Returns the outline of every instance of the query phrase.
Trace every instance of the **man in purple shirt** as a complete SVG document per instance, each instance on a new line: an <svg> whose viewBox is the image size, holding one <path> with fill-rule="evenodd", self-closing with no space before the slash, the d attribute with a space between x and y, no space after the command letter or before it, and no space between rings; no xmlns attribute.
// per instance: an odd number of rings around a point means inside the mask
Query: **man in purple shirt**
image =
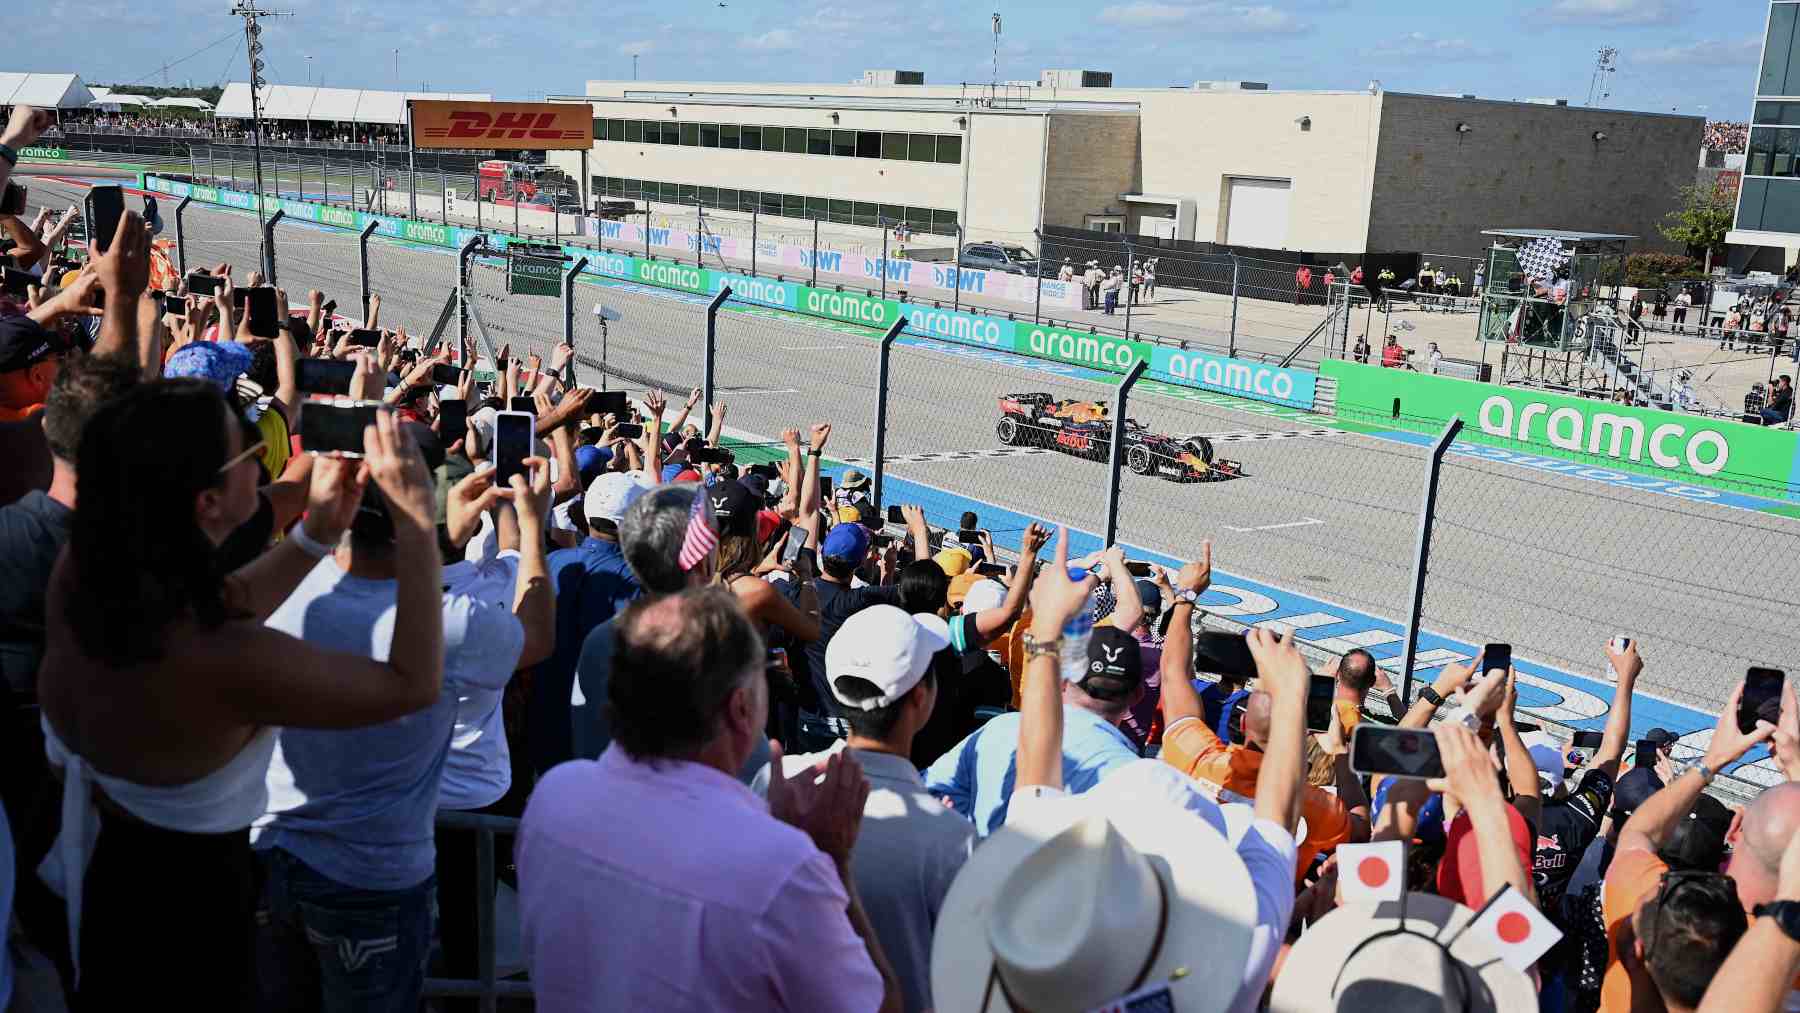
<svg viewBox="0 0 1800 1013"><path fill-rule="evenodd" d="M541 1010L900 1010L901 990L858 900L849 863L869 786L853 756L834 755L817 774L771 780L767 807L736 778L765 726L768 706L763 643L731 593L711 586L635 603L618 618L608 690L614 740L598 760L561 763L539 781L524 816L517 846L523 948ZM771 744L771 769L782 771L780 749Z"/></svg>

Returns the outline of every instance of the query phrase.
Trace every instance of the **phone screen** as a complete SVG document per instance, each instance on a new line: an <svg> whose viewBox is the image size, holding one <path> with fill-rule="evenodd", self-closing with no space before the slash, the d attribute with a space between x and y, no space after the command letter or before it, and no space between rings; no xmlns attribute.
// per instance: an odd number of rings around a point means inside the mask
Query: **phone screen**
<svg viewBox="0 0 1800 1013"><path fill-rule="evenodd" d="M1204 631L1196 637L1194 653L1194 667L1197 672L1208 672L1223 676L1248 677L1256 675L1254 659L1249 649L1248 641L1244 635L1217 631Z"/></svg>
<svg viewBox="0 0 1800 1013"><path fill-rule="evenodd" d="M1434 733L1429 730L1382 726L1366 721L1359 724L1352 735L1350 764L1353 770L1360 774L1379 774L1416 779L1444 777L1444 770Z"/></svg>
<svg viewBox="0 0 1800 1013"><path fill-rule="evenodd" d="M1770 668L1752 667L1748 671L1738 709L1737 718L1740 731L1747 734L1755 729L1757 721L1762 720L1774 724L1778 723L1782 692L1786 675L1782 670Z"/></svg>
<svg viewBox="0 0 1800 1013"><path fill-rule="evenodd" d="M806 545L809 534L807 530L798 526L792 526L789 531L782 555L782 565L790 565L797 559L802 548Z"/></svg>
<svg viewBox="0 0 1800 1013"><path fill-rule="evenodd" d="M381 336L380 329L362 328L354 328L349 333L349 345L357 347L366 347L373 348L378 346Z"/></svg>
<svg viewBox="0 0 1800 1013"><path fill-rule="evenodd" d="M164 292L161 296L164 314L183 316L187 313L187 300L185 296Z"/></svg>
<svg viewBox="0 0 1800 1013"><path fill-rule="evenodd" d="M223 286L223 279L205 273L195 272L187 276L188 290L191 294L210 296L217 294Z"/></svg>
<svg viewBox="0 0 1800 1013"><path fill-rule="evenodd" d="M85 218L87 223L90 246L95 252L103 254L109 249L125 210L123 190L119 185L97 185L90 188L85 201Z"/></svg>
<svg viewBox="0 0 1800 1013"><path fill-rule="evenodd" d="M1483 674L1497 670L1504 672L1510 668L1512 663L1511 657L1512 653L1511 645L1503 643L1490 643L1485 645L1481 661Z"/></svg>
<svg viewBox="0 0 1800 1013"><path fill-rule="evenodd" d="M1648 768L1653 768L1660 758L1656 740L1640 740L1636 745L1636 753L1633 766Z"/></svg>
<svg viewBox="0 0 1800 1013"><path fill-rule="evenodd" d="M833 478L822 475L818 478L821 501L829 506L833 493Z"/></svg>
<svg viewBox="0 0 1800 1013"><path fill-rule="evenodd" d="M36 276L26 271L21 271L11 267L0 269L3 273L3 281L0 286L7 295L14 296L21 300L27 298L29 294L28 290L31 285L42 283Z"/></svg>
<svg viewBox="0 0 1800 1013"><path fill-rule="evenodd" d="M886 509L886 521L890 523L901 524L905 524L905 519L901 507L897 504L891 504Z"/></svg>
<svg viewBox="0 0 1800 1013"><path fill-rule="evenodd" d="M300 433L304 450L314 454L339 452L351 457L361 457L364 446L364 429L375 424L376 414L382 407L379 401L341 401L333 403L316 403L307 405L301 416Z"/></svg>
<svg viewBox="0 0 1800 1013"><path fill-rule="evenodd" d="M1127 560L1126 571L1134 577L1141 577L1148 578L1154 576L1154 564L1147 562Z"/></svg>
<svg viewBox="0 0 1800 1013"><path fill-rule="evenodd" d="M1335 700L1335 680L1332 676L1314 675L1311 679L1306 710L1307 728L1312 731L1326 731L1329 727Z"/></svg>
<svg viewBox="0 0 1800 1013"><path fill-rule="evenodd" d="M618 423L614 430L614 435L622 438L631 439L641 438L644 431L642 425L637 423Z"/></svg>
<svg viewBox="0 0 1800 1013"><path fill-rule="evenodd" d="M510 488L510 477L515 474L529 476L524 462L532 453L536 422L533 415L515 411L497 412L494 439L496 470L495 482L499 488Z"/></svg>
<svg viewBox="0 0 1800 1013"><path fill-rule="evenodd" d="M460 398L447 398L439 401L438 409L440 438L447 444L463 438L467 427L467 401Z"/></svg>
<svg viewBox="0 0 1800 1013"><path fill-rule="evenodd" d="M3 195L0 195L0 214L19 216L25 215L27 201L27 188L19 183L9 180L5 186Z"/></svg>
<svg viewBox="0 0 1800 1013"><path fill-rule="evenodd" d="M628 392L623 391L601 391L590 395L584 407L588 413L601 415L610 414L621 420L626 418L629 408Z"/></svg>
<svg viewBox="0 0 1800 1013"><path fill-rule="evenodd" d="M1008 567L995 563L983 561L975 564L975 572L979 575L989 577L1005 577Z"/></svg>
<svg viewBox="0 0 1800 1013"><path fill-rule="evenodd" d="M1572 747L1579 749L1599 749L1604 739L1604 733L1595 731L1575 731L1572 740Z"/></svg>
<svg viewBox="0 0 1800 1013"><path fill-rule="evenodd" d="M461 371L457 366L446 363L440 363L433 366L431 377L433 383L441 386L448 385L453 386L459 383L461 379Z"/></svg>
<svg viewBox="0 0 1800 1013"><path fill-rule="evenodd" d="M958 533L958 541L965 546L980 545L980 535L978 530L972 529L961 529Z"/></svg>
<svg viewBox="0 0 1800 1013"><path fill-rule="evenodd" d="M263 338L273 338L279 335L280 321L277 312L277 299L275 289L271 286L259 286L239 291L247 293L246 302L248 318L247 330L253 336Z"/></svg>
<svg viewBox="0 0 1800 1013"><path fill-rule="evenodd" d="M527 396L514 396L509 403L509 411L520 412L535 415L536 411L536 404L534 398Z"/></svg>
<svg viewBox="0 0 1800 1013"><path fill-rule="evenodd" d="M300 392L343 396L349 393L350 383L356 369L356 363L346 360L304 358L297 361L297 385Z"/></svg>

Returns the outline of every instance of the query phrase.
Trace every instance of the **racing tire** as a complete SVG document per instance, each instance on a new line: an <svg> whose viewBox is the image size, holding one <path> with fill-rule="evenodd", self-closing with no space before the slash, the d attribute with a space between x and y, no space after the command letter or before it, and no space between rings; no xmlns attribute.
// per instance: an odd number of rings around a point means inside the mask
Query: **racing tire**
<svg viewBox="0 0 1800 1013"><path fill-rule="evenodd" d="M1125 465L1134 474L1143 475L1151 474L1153 470L1152 456L1148 448L1140 443L1127 448Z"/></svg>
<svg viewBox="0 0 1800 1013"><path fill-rule="evenodd" d="M1029 441L1029 435L1021 431L1021 427L1017 419L1010 415L1003 415L996 425L996 437L1003 446L1017 446Z"/></svg>

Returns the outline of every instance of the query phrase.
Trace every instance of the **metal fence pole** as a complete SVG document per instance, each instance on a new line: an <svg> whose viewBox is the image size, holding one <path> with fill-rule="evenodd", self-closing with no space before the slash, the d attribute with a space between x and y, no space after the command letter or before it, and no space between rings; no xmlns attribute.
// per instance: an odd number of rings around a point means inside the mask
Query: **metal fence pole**
<svg viewBox="0 0 1800 1013"><path fill-rule="evenodd" d="M468 302L468 285L469 269L474 253L485 245L485 237L477 234L465 242L459 251L457 268L456 287L458 310L458 348L467 348L469 323ZM489 349L490 358L494 353L494 349ZM496 369L500 368L496 362Z"/></svg>
<svg viewBox="0 0 1800 1013"><path fill-rule="evenodd" d="M1126 310L1124 326L1124 335L1126 339L1130 340L1132 311L1135 300L1131 281L1135 268L1135 255L1129 242L1126 246L1127 255L1126 274L1122 280L1126 298Z"/></svg>
<svg viewBox="0 0 1800 1013"><path fill-rule="evenodd" d="M264 226L264 236L265 258L263 274L267 285L276 285L276 253L274 233L277 224L284 216L284 212L278 207ZM262 197L259 193L257 200L261 201Z"/></svg>
<svg viewBox="0 0 1800 1013"><path fill-rule="evenodd" d="M873 502L878 509L882 506L885 465L885 438L889 389L890 357L892 347L907 325L906 317L894 322L881 339L878 366L872 474L872 490Z"/></svg>
<svg viewBox="0 0 1800 1013"><path fill-rule="evenodd" d="M197 162L194 152L194 146L190 144L188 149L189 153L190 167L190 171L189 175L190 181L197 181L199 177L197 169Z"/></svg>
<svg viewBox="0 0 1800 1013"><path fill-rule="evenodd" d="M1413 563L1412 585L1402 669L1403 680L1402 700L1409 704L1412 698L1413 673L1416 656L1430 544L1442 459L1464 424L1459 416L1453 416L1432 446L1419 515L1420 519Z"/></svg>
<svg viewBox="0 0 1800 1013"><path fill-rule="evenodd" d="M885 300L887 295L889 244L889 231L885 220L882 225L883 232L881 264L881 298ZM879 498L875 501L879 506Z"/></svg>
<svg viewBox="0 0 1800 1013"><path fill-rule="evenodd" d="M1230 329L1228 339L1228 356L1235 357L1236 336L1239 302L1239 284L1241 265L1236 253L1232 250L1230 254L1232 261L1232 275L1231 294L1232 300Z"/></svg>
<svg viewBox="0 0 1800 1013"><path fill-rule="evenodd" d="M581 272L589 262L586 257L577 258L563 279L563 338L565 345L572 349L574 345L574 304L575 284ZM575 361L571 354L564 380L566 386L572 390L575 386Z"/></svg>
<svg viewBox="0 0 1800 1013"><path fill-rule="evenodd" d="M644 231L644 243L645 257L647 260L652 258L650 246L650 233L651 209L646 201Z"/></svg>
<svg viewBox="0 0 1800 1013"><path fill-rule="evenodd" d="M182 199L176 206L174 215L178 261L178 269L183 276L187 275L188 269L183 217L185 211L193 199L191 195Z"/></svg>
<svg viewBox="0 0 1800 1013"><path fill-rule="evenodd" d="M1043 269L1043 240L1040 230L1033 229L1033 235L1037 239L1039 248L1034 270L1035 276L1034 310L1033 321L1035 325L1041 322L1041 311L1042 287L1044 278Z"/></svg>
<svg viewBox="0 0 1800 1013"><path fill-rule="evenodd" d="M440 187L440 216L443 224L448 225L447 182L442 164L442 159L441 155L437 158Z"/></svg>
<svg viewBox="0 0 1800 1013"><path fill-rule="evenodd" d="M758 209L753 209L752 214L751 266L750 271L751 276L756 276L757 259L758 215Z"/></svg>
<svg viewBox="0 0 1800 1013"><path fill-rule="evenodd" d="M816 288L817 284L819 239L819 219L813 218L813 230L811 264L811 285Z"/></svg>
<svg viewBox="0 0 1800 1013"><path fill-rule="evenodd" d="M521 234L521 215L519 193L515 186L512 193L512 200L514 211L514 223L513 233L515 236Z"/></svg>
<svg viewBox="0 0 1800 1013"><path fill-rule="evenodd" d="M359 236L359 270L362 317L366 324L369 314L371 300L369 239L380 224L376 221L368 221Z"/></svg>
<svg viewBox="0 0 1800 1013"><path fill-rule="evenodd" d="M1118 524L1121 486L1125 454L1124 439L1130 390L1148 368L1148 360L1138 359L1123 379L1115 394L1111 425L1107 510L1104 535L1106 547L1115 544Z"/></svg>
<svg viewBox="0 0 1800 1013"><path fill-rule="evenodd" d="M962 269L960 261L963 245L963 228L959 223L956 227L957 243L951 273L953 280L954 293L953 298L953 311L960 311L960 297L962 285L961 273Z"/></svg>
<svg viewBox="0 0 1800 1013"><path fill-rule="evenodd" d="M702 393L703 418L710 418L714 401L715 373L716 321L721 306L732 296L732 290L728 285L721 288L708 305Z"/></svg>

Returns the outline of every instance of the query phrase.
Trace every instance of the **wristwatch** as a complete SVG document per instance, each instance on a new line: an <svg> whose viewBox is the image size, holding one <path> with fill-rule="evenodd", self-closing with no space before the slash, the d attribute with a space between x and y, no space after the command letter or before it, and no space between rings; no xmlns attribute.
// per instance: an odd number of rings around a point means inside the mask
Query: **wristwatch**
<svg viewBox="0 0 1800 1013"><path fill-rule="evenodd" d="M1435 707L1444 705L1445 700L1431 685L1426 685L1420 692L1420 697Z"/></svg>
<svg viewBox="0 0 1800 1013"><path fill-rule="evenodd" d="M1192 589L1180 588L1176 588L1173 595L1176 602L1197 605L1197 600L1201 596L1201 592Z"/></svg>
<svg viewBox="0 0 1800 1013"><path fill-rule="evenodd" d="M817 457L821 456L822 452L820 449L810 449L806 452L806 456L811 457Z"/></svg>
<svg viewBox="0 0 1800 1013"><path fill-rule="evenodd" d="M1049 640L1040 640L1027 630L1022 637L1022 643L1025 653L1025 659L1027 663L1040 656L1046 656L1055 657L1059 655L1061 642L1060 637Z"/></svg>
<svg viewBox="0 0 1800 1013"><path fill-rule="evenodd" d="M1755 917L1772 917L1783 933L1793 940L1800 941L1800 901L1786 900L1779 900L1769 903L1756 905L1752 912Z"/></svg>

